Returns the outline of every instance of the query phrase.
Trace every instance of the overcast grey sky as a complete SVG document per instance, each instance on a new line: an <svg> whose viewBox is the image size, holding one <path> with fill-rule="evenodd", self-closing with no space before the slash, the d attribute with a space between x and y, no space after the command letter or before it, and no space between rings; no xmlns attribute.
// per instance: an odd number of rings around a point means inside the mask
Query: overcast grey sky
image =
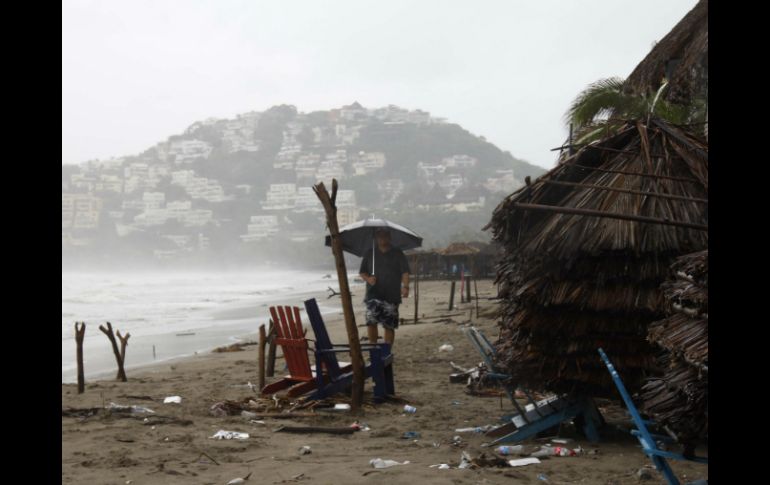
<svg viewBox="0 0 770 485"><path fill-rule="evenodd" d="M369 108L394 104L411 109L423 109L458 124L518 157L550 169L556 158L551 150L567 137L563 116L572 98L589 83L608 76L627 76L658 41L696 4L696 0L496 0L472 1L332 0L328 1L254 0L62 0L62 163L135 154L207 117L227 118L252 110L262 111L276 104L293 104L302 112L335 108L356 101Z"/></svg>

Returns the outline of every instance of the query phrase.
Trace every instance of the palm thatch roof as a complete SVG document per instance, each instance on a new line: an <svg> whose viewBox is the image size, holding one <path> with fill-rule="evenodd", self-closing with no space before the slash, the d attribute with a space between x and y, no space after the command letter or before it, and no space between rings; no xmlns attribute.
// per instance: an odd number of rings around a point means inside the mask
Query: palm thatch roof
<svg viewBox="0 0 770 485"><path fill-rule="evenodd" d="M653 416L659 422L668 426L686 446L694 446L695 441L708 437L708 250L683 256L672 265L671 276L661 287L665 297L667 318L650 325L648 339L664 350L659 364L666 369L662 376L649 379L641 390L642 409Z"/></svg>
<svg viewBox="0 0 770 485"><path fill-rule="evenodd" d="M436 250L437 253L446 256L459 256L474 255L479 253L480 249L471 245L467 243L452 243L445 248Z"/></svg>
<svg viewBox="0 0 770 485"><path fill-rule="evenodd" d="M595 350L603 346L632 391L640 389L644 375L655 369L655 348L646 340L649 324L664 317L664 302L660 287L675 257L708 247L708 146L705 141L660 119L627 122L616 135L584 147L557 167L500 202L488 226L503 249L496 280L500 285L502 332L497 348L500 360L519 383L536 389L562 392L583 391L598 396L615 397L612 383Z"/></svg>
<svg viewBox="0 0 770 485"><path fill-rule="evenodd" d="M662 39L655 46L624 82L629 89L638 94L651 94L657 92L665 76L669 78L669 87L666 97L669 101L686 103L695 96L704 94L708 83L708 0L700 0L696 6Z"/></svg>

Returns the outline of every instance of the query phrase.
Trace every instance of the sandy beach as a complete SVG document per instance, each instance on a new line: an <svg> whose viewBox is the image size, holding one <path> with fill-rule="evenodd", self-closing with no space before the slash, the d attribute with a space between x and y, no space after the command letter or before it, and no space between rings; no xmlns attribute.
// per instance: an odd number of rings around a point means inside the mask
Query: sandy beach
<svg viewBox="0 0 770 485"><path fill-rule="evenodd" d="M411 296L401 307L401 316L407 320L396 333L394 369L396 394L401 401L365 405L361 415L317 411L315 416L290 419L263 418L260 424L239 416L217 417L209 413L213 403L256 396L245 384L258 382L257 346L247 346L243 352L206 353L168 363L129 370L126 384L109 379L87 381L85 394L78 395L76 384L62 384L62 408L100 408L112 404L145 406L155 411L147 421L102 413L88 418L62 417L62 484L221 484L251 474L247 483L262 484L298 483L339 484L379 483L532 484L548 483L639 484L638 470L650 468L652 478L644 483L665 484L633 437L621 430L631 426L618 402L597 401L608 425L599 444L590 444L569 425L562 426L559 437L571 440L566 446L585 450L580 456L546 458L541 463L518 467L484 467L473 469L456 469L463 451L476 458L483 452L494 456L493 449L480 446L488 440L483 434L454 432L458 428L496 424L500 416L514 410L508 399L466 395L464 383L449 383L450 361L467 368L476 365L482 358L462 332L462 325L470 323L482 330L492 341L497 337L495 290L491 280L479 281L479 315L472 311L477 302L461 303L457 294L454 310L448 311L449 281L420 282L419 324L412 324L414 309ZM275 430L283 425L348 427L356 420L370 428L347 435L282 433ZM692 463L670 462L681 482L708 478L708 467ZM345 343L347 339L340 315L326 322L334 343ZM209 438L220 430L249 433L248 440L217 440ZM411 463L386 469L374 469L369 462L374 457ZM362 304L359 297L354 298L357 322L363 324ZM277 360L275 378L268 378L268 384L284 375L282 358ZM182 404L163 404L166 396L181 396ZM338 300L319 295L319 303L340 305ZM524 443L533 446L548 443L549 436ZM418 408L414 414L403 413L404 402ZM418 439L403 439L404 432L419 432ZM452 344L452 351L438 351L441 344ZM371 382L366 383L365 398L371 398ZM452 465L452 469L430 468L441 463ZM276 298L275 304L302 304ZM339 395L335 402L349 402L349 396ZM299 454L302 446L310 447L310 454ZM698 449L698 455L706 455L708 450ZM257 327L250 338L257 339ZM458 434L462 441L452 443Z"/></svg>

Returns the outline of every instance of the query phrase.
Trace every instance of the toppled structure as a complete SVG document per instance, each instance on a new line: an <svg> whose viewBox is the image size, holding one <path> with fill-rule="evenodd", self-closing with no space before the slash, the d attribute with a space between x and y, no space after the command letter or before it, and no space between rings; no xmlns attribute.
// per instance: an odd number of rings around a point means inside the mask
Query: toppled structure
<svg viewBox="0 0 770 485"><path fill-rule="evenodd" d="M654 417L656 421L669 427L685 445L686 449L697 441L708 437L708 250L680 257L672 266L670 279L661 286L664 296L667 317L650 325L647 339L665 350L658 363L666 369L663 376L649 379L641 390L642 409Z"/></svg>
<svg viewBox="0 0 770 485"><path fill-rule="evenodd" d="M534 389L558 392L584 392L596 397L617 397L610 377L595 352L601 346L610 355L631 392L639 391L644 377L657 370L655 347L646 340L650 324L665 317L663 295L660 288L675 257L708 248L708 144L699 137L657 118L645 121L628 121L616 134L586 146L545 175L504 199L496 209L488 226L503 249L496 280L500 285L502 338L496 343L498 358L518 384Z"/></svg>

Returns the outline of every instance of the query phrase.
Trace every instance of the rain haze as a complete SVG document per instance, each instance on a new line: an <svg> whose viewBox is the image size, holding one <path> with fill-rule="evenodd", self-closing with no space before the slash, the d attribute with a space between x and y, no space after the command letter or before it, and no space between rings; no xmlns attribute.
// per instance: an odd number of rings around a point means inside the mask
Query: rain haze
<svg viewBox="0 0 770 485"><path fill-rule="evenodd" d="M519 158L548 169L556 162L553 149L567 138L563 116L570 101L589 83L608 76L627 76L653 45L695 5L694 1L653 0L646 2L602 0L576 1L388 1L281 2L277 1L139 1L111 2L64 0L62 10L62 164L136 154L197 121L212 117L231 118L240 113L289 103L302 112L333 109L357 101L368 109L394 104L407 109L422 109L457 124Z"/></svg>

